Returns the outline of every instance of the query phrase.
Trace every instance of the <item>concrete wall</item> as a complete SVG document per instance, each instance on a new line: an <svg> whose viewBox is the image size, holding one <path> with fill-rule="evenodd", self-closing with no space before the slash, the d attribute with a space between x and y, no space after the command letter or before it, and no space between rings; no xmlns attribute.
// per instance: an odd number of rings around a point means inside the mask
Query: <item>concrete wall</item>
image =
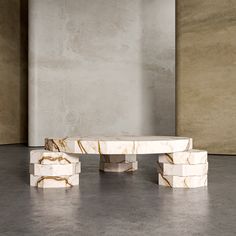
<svg viewBox="0 0 236 236"><path fill-rule="evenodd" d="M177 3L177 89L177 134L187 136L193 137L195 146L199 148L207 149L211 153L231 154L236 153L236 80L236 1L226 0L179 0Z"/></svg>
<svg viewBox="0 0 236 236"><path fill-rule="evenodd" d="M154 0L150 1L140 0L95 0L30 0L29 11L29 145L42 145L44 137L51 136L106 135L150 134L161 135L173 135L175 130L175 0Z"/></svg>
<svg viewBox="0 0 236 236"><path fill-rule="evenodd" d="M27 142L27 1L23 0L0 0L0 144L18 143Z"/></svg>

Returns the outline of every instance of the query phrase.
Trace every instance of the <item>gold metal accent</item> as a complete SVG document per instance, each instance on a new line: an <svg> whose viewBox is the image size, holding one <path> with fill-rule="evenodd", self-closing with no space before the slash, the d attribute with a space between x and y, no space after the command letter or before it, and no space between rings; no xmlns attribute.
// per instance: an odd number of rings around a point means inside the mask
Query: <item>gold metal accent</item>
<svg viewBox="0 0 236 236"><path fill-rule="evenodd" d="M160 173L161 176L168 186L172 188L172 186L168 180L164 177L162 173Z"/></svg>
<svg viewBox="0 0 236 236"><path fill-rule="evenodd" d="M87 154L87 152L82 144L83 143L79 140L77 140L77 143L80 149L82 154Z"/></svg>
<svg viewBox="0 0 236 236"><path fill-rule="evenodd" d="M52 142L53 148L54 148L59 152L60 152L60 148L59 147L53 139L51 140Z"/></svg>
<svg viewBox="0 0 236 236"><path fill-rule="evenodd" d="M36 185L37 185L38 188L39 183L46 179L49 179L57 181L65 181L65 183L71 187L74 186L70 183L69 182L67 178L65 178L57 176L44 176L42 177L38 180Z"/></svg>
<svg viewBox="0 0 236 236"><path fill-rule="evenodd" d="M98 139L98 152L100 156L100 160L102 160L105 155L102 154L100 142ZM105 156L105 158L106 158L106 157Z"/></svg>
<svg viewBox="0 0 236 236"><path fill-rule="evenodd" d="M58 160L59 162L63 160L67 161L70 165L72 163L67 159L61 156L59 157L52 157L48 156L44 156L39 160L39 164L41 164L43 160L48 160L53 162L54 161Z"/></svg>
<svg viewBox="0 0 236 236"><path fill-rule="evenodd" d="M65 150L67 149L67 144L66 146L65 140L69 137L65 137L65 138L58 140L60 146Z"/></svg>
<svg viewBox="0 0 236 236"><path fill-rule="evenodd" d="M164 154L169 158L170 161L168 161L172 164L174 164L173 158L167 153Z"/></svg>
<svg viewBox="0 0 236 236"><path fill-rule="evenodd" d="M159 173L163 179L167 184L168 186L172 188L172 186L169 181L165 178L163 174L163 170L159 162L157 162L158 165L161 171L160 173L159 171Z"/></svg>
<svg viewBox="0 0 236 236"><path fill-rule="evenodd" d="M99 140L98 141L98 152L101 156L102 155L101 148Z"/></svg>

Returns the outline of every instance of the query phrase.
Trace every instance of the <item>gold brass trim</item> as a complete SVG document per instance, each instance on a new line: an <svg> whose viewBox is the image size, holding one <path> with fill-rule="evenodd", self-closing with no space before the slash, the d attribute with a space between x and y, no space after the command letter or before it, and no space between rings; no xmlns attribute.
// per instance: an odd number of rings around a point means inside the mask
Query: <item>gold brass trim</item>
<svg viewBox="0 0 236 236"><path fill-rule="evenodd" d="M167 153L164 154L169 158L167 159L171 160L169 162L172 164L174 164L173 158Z"/></svg>
<svg viewBox="0 0 236 236"><path fill-rule="evenodd" d="M81 141L79 140L77 140L77 143L80 149L82 154L87 154L87 152L84 147Z"/></svg>
<svg viewBox="0 0 236 236"><path fill-rule="evenodd" d="M160 174L162 178L168 186L172 188L172 186L168 180L164 177L162 173L160 173Z"/></svg>
<svg viewBox="0 0 236 236"><path fill-rule="evenodd" d="M58 160L59 162L63 160L67 161L70 165L72 163L67 159L61 156L59 157L52 157L48 156L44 156L39 160L39 164L41 164L43 160L48 160L53 162L54 161Z"/></svg>
<svg viewBox="0 0 236 236"><path fill-rule="evenodd" d="M40 178L37 182L36 186L38 187L39 183L46 179L49 179L57 181L65 181L65 183L71 187L74 186L70 183L69 182L67 178L63 178L58 176L44 176Z"/></svg>

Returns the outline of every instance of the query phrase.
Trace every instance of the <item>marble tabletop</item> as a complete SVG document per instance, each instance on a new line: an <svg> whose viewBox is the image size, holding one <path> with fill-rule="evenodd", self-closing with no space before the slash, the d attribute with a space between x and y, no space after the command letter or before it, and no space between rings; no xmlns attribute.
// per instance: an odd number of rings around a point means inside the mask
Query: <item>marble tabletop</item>
<svg viewBox="0 0 236 236"><path fill-rule="evenodd" d="M192 148L192 139L186 137L164 136L121 136L113 137L96 136L92 137L77 137L55 138L45 138L45 149L51 151L58 152L62 152L82 154L102 154L106 155L123 154L151 154L170 153L183 151L188 150Z"/></svg>

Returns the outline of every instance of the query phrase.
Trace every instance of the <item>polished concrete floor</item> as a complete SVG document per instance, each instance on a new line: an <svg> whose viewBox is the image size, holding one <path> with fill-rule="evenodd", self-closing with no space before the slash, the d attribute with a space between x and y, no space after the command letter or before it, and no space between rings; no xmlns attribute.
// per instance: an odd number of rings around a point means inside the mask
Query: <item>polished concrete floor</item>
<svg viewBox="0 0 236 236"><path fill-rule="evenodd" d="M80 186L69 189L37 189L29 186L28 166L30 149L20 145L8 145L0 147L0 235L63 235L126 235L163 235L167 236L172 235L217 235L221 236L236 235L236 156L209 156L209 187L194 189L171 189L158 186L156 182L155 164L157 157L153 155L139 156L139 170L132 174L124 173L118 174L104 173L98 172L98 164L99 160L97 156L83 156L82 161L82 172L80 176Z"/></svg>

